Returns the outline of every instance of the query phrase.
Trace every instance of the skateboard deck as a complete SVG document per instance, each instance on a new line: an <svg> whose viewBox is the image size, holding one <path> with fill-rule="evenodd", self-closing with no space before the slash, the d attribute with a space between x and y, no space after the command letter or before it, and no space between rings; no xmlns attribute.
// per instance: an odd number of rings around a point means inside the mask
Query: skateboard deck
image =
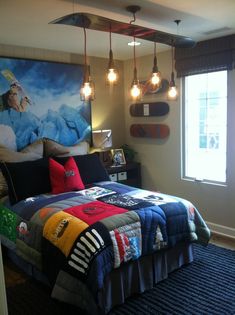
<svg viewBox="0 0 235 315"><path fill-rule="evenodd" d="M108 18L96 15L89 13L84 13L73 13L62 17L52 21L51 24L62 24L80 27L84 27L88 29L96 30L101 31L110 32L125 35L138 38L154 42L157 42L176 47L181 48L189 48L194 47L196 42L190 38L185 36L177 35L164 32L133 24L112 20Z"/></svg>
<svg viewBox="0 0 235 315"><path fill-rule="evenodd" d="M165 102L153 102L149 103L145 102L143 103L141 103L131 104L130 108L130 112L131 116L141 117L148 116L161 116L166 115L169 111L169 105Z"/></svg>
<svg viewBox="0 0 235 315"><path fill-rule="evenodd" d="M135 137L152 138L163 139L169 136L170 131L168 126L164 124L132 124L130 128L130 132L131 136Z"/></svg>

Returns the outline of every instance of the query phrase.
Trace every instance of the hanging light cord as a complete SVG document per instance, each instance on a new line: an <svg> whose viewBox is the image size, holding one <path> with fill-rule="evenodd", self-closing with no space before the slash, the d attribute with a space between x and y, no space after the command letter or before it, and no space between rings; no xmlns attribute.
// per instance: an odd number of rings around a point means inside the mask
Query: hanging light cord
<svg viewBox="0 0 235 315"><path fill-rule="evenodd" d="M86 43L86 29L87 28L83 27L84 35L84 63L86 67L87 65L87 58Z"/></svg>
<svg viewBox="0 0 235 315"><path fill-rule="evenodd" d="M133 13L133 20L130 21L130 24L134 23L136 21L136 17L134 11Z"/></svg>
<svg viewBox="0 0 235 315"><path fill-rule="evenodd" d="M135 49L136 43L135 38L135 34L134 32L133 38L134 46L133 44L134 59L134 72L136 72L136 53ZM134 12L133 14L133 20L130 21L130 24L134 23L136 19L135 14Z"/></svg>
<svg viewBox="0 0 235 315"><path fill-rule="evenodd" d="M135 36L133 37L134 41L133 51L134 55L134 68L136 68L136 54L135 45L136 47L135 42Z"/></svg>
<svg viewBox="0 0 235 315"><path fill-rule="evenodd" d="M110 51L112 46L111 35L111 24L110 26L109 37L110 49Z"/></svg>
<svg viewBox="0 0 235 315"><path fill-rule="evenodd" d="M134 44L133 48L134 56L134 81L137 81L137 74L136 59L136 52L135 48L136 50L135 43L135 34L133 38L134 40Z"/></svg>
<svg viewBox="0 0 235 315"><path fill-rule="evenodd" d="M158 71L157 66L157 61L156 46L156 42L154 42L154 61L153 72L157 71L156 72Z"/></svg>

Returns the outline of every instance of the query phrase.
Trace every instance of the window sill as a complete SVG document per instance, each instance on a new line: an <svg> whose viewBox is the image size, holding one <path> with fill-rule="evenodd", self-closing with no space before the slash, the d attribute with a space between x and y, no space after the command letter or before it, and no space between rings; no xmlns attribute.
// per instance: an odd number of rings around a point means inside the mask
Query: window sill
<svg viewBox="0 0 235 315"><path fill-rule="evenodd" d="M183 177L182 176L181 180L190 182L194 182L196 184L203 184L217 186L222 187L226 187L228 186L227 183L217 182L205 180L200 180L191 178Z"/></svg>

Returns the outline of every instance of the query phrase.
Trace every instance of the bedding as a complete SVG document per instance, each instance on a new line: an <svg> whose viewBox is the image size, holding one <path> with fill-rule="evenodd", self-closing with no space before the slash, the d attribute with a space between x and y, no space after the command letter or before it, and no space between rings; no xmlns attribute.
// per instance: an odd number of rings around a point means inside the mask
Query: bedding
<svg viewBox="0 0 235 315"><path fill-rule="evenodd" d="M92 154L88 156L78 156L74 157L82 179L86 189L53 194L48 186L47 192L31 195L16 201L6 200L0 208L0 232L3 244L14 251L18 256L34 266L45 274L53 289L53 297L61 300L61 287L63 287L63 296L67 296L67 301L75 304L73 288L65 291L66 283L76 283L76 287L80 288L85 297L93 297L99 311L107 312L114 304L108 306L98 303L100 293L107 284L107 280L116 271L123 270L124 266L131 266L142 261L148 261L148 257L161 257L163 262L165 255L183 244L189 244L193 242L207 243L210 237L210 232L197 209L188 200L160 193L140 189L109 181L107 174L98 161L97 155ZM60 163L64 165L68 159L60 158Z"/></svg>

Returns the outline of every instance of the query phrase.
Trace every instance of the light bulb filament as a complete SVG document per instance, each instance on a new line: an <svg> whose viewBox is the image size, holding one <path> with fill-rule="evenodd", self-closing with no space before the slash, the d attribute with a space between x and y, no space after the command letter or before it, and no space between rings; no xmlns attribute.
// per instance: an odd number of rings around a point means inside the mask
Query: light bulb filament
<svg viewBox="0 0 235 315"><path fill-rule="evenodd" d="M168 95L170 98L175 98L177 95L177 91L176 86L171 86L170 88L169 86Z"/></svg>
<svg viewBox="0 0 235 315"><path fill-rule="evenodd" d="M159 85L160 81L161 81L159 73L158 72L156 73L152 73L151 82L152 85Z"/></svg>
<svg viewBox="0 0 235 315"><path fill-rule="evenodd" d="M117 78L117 72L116 74L115 69L108 69L108 73L107 78L110 83L112 83L116 82Z"/></svg>
<svg viewBox="0 0 235 315"><path fill-rule="evenodd" d="M131 96L134 98L136 98L140 96L141 91L138 85L137 84L133 84L132 88L131 89Z"/></svg>

